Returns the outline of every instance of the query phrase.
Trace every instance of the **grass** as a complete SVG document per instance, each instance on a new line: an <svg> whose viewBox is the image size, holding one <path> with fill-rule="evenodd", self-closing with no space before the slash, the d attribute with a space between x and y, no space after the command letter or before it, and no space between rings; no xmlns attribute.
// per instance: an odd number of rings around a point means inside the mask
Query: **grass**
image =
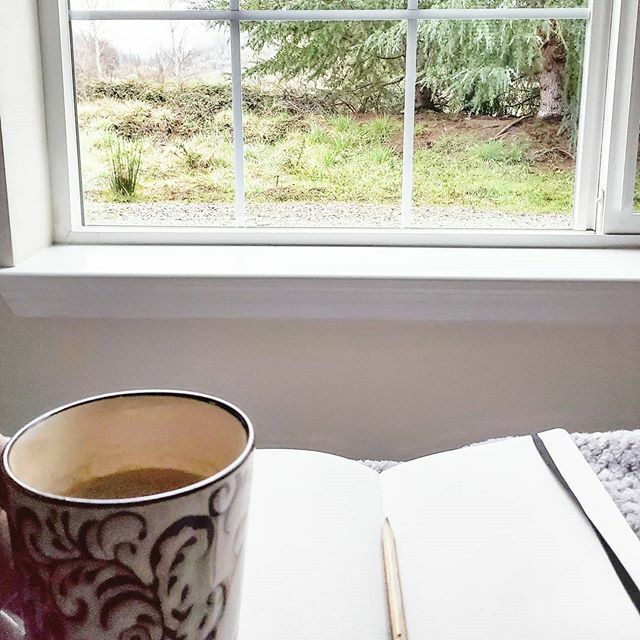
<svg viewBox="0 0 640 640"><path fill-rule="evenodd" d="M138 141L129 141L115 136L109 139L107 146L109 159L109 183L112 194L117 198L129 201L135 197L141 164L142 148Z"/></svg>
<svg viewBox="0 0 640 640"><path fill-rule="evenodd" d="M500 143L501 148L492 141L479 144L468 138L458 136L453 139L443 135L430 149L418 151L415 155L415 200L420 203L436 204L442 206L457 206L489 211L502 211L512 213L541 213L568 212L572 209L574 172L570 170L537 171L519 144Z"/></svg>
<svg viewBox="0 0 640 640"><path fill-rule="evenodd" d="M93 97L79 103L83 178L87 199L94 201L133 201L232 202L234 198L234 174L231 112L226 104L196 126L180 117L180 111L166 104L154 104L136 98ZM344 202L394 204L400 201L402 176L401 117L303 114L269 106L245 113L245 161L247 198L249 202ZM477 135L443 129L436 139L415 151L414 199L417 206L462 207L476 210L533 213L558 213L571 211L574 170L538 162L528 142L519 139L479 141ZM114 134L120 140L122 161L117 167L112 161ZM131 150L139 149L140 165L134 173L136 153ZM113 182L117 173L119 184Z"/></svg>

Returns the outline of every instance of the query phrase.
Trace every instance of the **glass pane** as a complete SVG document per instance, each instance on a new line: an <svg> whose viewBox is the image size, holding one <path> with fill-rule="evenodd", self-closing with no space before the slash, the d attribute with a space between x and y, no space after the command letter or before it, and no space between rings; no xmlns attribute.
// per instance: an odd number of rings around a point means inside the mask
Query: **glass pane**
<svg viewBox="0 0 640 640"><path fill-rule="evenodd" d="M589 0L419 0L418 6L422 9L441 8L465 8L469 9L476 8L564 8L587 7Z"/></svg>
<svg viewBox="0 0 640 640"><path fill-rule="evenodd" d="M570 229L573 225L572 219L575 157L585 23L581 21L425 21L419 23L419 43L416 112L413 226L460 228L531 228Z"/></svg>
<svg viewBox="0 0 640 640"><path fill-rule="evenodd" d="M402 151L405 23L339 22L307 23L244 23L244 122L247 223L252 226L321 227L395 227L399 226L402 174Z"/></svg>
<svg viewBox="0 0 640 640"><path fill-rule="evenodd" d="M347 10L364 9L401 9L407 7L407 0L240 0L240 4L243 9L252 10L272 10L281 9L298 10L327 9L343 9ZM217 0L197 0L201 4L206 4L213 5Z"/></svg>
<svg viewBox="0 0 640 640"><path fill-rule="evenodd" d="M201 22L141 21L79 21L72 24L78 108L78 123L86 224L141 224L218 225L234 223L234 176L232 132L229 36L227 25Z"/></svg>
<svg viewBox="0 0 640 640"><path fill-rule="evenodd" d="M194 3L190 0L69 0L71 9L74 10L183 10L193 8Z"/></svg>

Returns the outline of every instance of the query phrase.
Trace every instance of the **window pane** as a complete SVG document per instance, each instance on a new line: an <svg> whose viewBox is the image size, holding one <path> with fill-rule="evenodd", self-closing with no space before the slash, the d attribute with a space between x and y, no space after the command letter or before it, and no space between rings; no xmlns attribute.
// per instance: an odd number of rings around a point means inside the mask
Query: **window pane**
<svg viewBox="0 0 640 640"><path fill-rule="evenodd" d="M528 20L524 21L420 21L416 92L412 228L571 228L576 140L585 21ZM242 22L244 144L247 227L401 227L401 219L406 21L314 22ZM229 25L194 21L73 21L73 34L85 223L108 224L236 226ZM167 4L170 0L139 0L143 3Z"/></svg>
<svg viewBox="0 0 640 640"><path fill-rule="evenodd" d="M419 0L419 8L423 9L440 8L465 8L469 9L476 8L564 8L587 7L589 0Z"/></svg>
<svg viewBox="0 0 640 640"><path fill-rule="evenodd" d="M233 224L235 195L232 135L229 36L227 25L200 22L138 21L73 22L73 37L82 182L83 186L85 224Z"/></svg>
<svg viewBox="0 0 640 640"><path fill-rule="evenodd" d="M338 22L324 23L244 23L244 122L247 223L252 226L334 227L399 226L402 174L402 154L405 23Z"/></svg>
<svg viewBox="0 0 640 640"><path fill-rule="evenodd" d="M74 10L183 10L193 8L193 2L190 0L69 0L71 9Z"/></svg>
<svg viewBox="0 0 640 640"><path fill-rule="evenodd" d="M413 227L473 228L478 227L570 229L573 225L572 216L576 141L585 22L581 21L423 21L419 25L418 81L416 89L416 111Z"/></svg>
<svg viewBox="0 0 640 640"><path fill-rule="evenodd" d="M402 9L407 7L407 0L240 0L240 4L243 9L252 10L271 10L282 9L297 10L326 9L341 9L345 10L364 9ZM217 0L197 0L201 3L207 3L212 4Z"/></svg>

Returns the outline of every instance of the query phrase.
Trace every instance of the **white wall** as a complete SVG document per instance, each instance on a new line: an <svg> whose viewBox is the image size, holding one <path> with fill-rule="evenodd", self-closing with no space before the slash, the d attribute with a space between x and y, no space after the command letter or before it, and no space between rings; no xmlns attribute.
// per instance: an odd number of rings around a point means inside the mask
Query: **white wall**
<svg viewBox="0 0 640 640"><path fill-rule="evenodd" d="M217 394L243 407L254 420L260 445L317 448L356 457L408 458L490 437L563 426L576 431L640 426L640 327L499 326L441 325L394 322L356 322L52 320L14 318L0 300L0 430L10 433L43 410L87 395L119 389L149 387L186 388Z"/></svg>
<svg viewBox="0 0 640 640"><path fill-rule="evenodd" d="M19 263L38 249L50 244L51 201L45 135L45 127L36 0L22 0L10 2L0 2L0 107L1 132L4 161L3 174L0 178L0 233L7 228L7 218L12 231L12 242L9 248L6 235L0 242L0 265L5 266Z"/></svg>
<svg viewBox="0 0 640 640"><path fill-rule="evenodd" d="M409 458L494 436L529 432L561 425L571 430L594 430L640 426L640 327L544 325L446 325L398 322L358 322L49 320L14 318L0 299L0 431L10 433L36 415L52 407L87 395L127 388L160 387L193 389L220 395L243 407L254 420L260 445L316 448L359 457ZM23 86L26 108L1 113L5 126L5 155L19 149L25 124L42 121L38 87L19 82L25 71L5 56L13 86ZM49 202L46 192L25 187L24 176L47 173L43 160L24 173L25 163L12 163L21 174L7 176L14 187L8 197L18 225L28 220L19 212ZM29 28L30 66L37 67L35 1L0 4L0 18L25 14L20 22ZM46 231L42 238L26 233L30 250L49 241L45 225L38 226ZM31 148L45 148L41 127L34 127ZM12 46L25 35L11 30L4 40ZM37 85L38 73L25 74Z"/></svg>

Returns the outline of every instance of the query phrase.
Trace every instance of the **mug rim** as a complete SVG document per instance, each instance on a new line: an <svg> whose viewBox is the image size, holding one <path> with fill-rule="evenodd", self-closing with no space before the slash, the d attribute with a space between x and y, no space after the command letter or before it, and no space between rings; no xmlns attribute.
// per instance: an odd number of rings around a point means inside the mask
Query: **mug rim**
<svg viewBox="0 0 640 640"><path fill-rule="evenodd" d="M235 405L223 399L204 393L179 390L150 389L146 390L130 390L106 393L81 399L50 410L33 419L15 433L9 440L3 451L0 469L11 485L20 491L40 501L45 501L68 506L93 508L98 507L111 507L134 506L157 503L170 499L179 498L201 490L225 478L238 469L247 459L255 448L255 436L253 426L247 415ZM106 498L92 499L61 495L38 490L19 479L10 467L9 460L10 451L23 434L56 414L78 406L104 400L136 396L155 396L178 397L212 404L222 409L237 419L245 431L247 439L243 450L232 462L216 473L197 482L172 490L148 495L129 498Z"/></svg>

